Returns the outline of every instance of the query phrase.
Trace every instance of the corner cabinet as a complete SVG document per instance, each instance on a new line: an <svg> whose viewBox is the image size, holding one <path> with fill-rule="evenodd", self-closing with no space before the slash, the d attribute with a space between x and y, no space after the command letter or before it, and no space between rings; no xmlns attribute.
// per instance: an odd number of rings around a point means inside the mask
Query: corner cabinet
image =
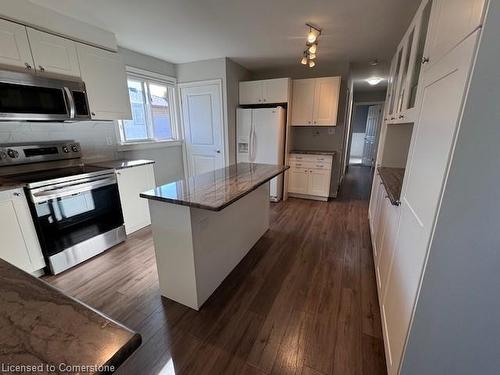
<svg viewBox="0 0 500 375"><path fill-rule="evenodd" d="M320 78L293 80L291 119L291 126L336 126L340 91L341 77L325 77Z"/></svg>
<svg viewBox="0 0 500 375"><path fill-rule="evenodd" d="M289 90L290 78L278 78L280 79L275 79L252 81L244 81L239 83L239 101L240 105L272 104L273 103L287 103L289 100Z"/></svg>
<svg viewBox="0 0 500 375"><path fill-rule="evenodd" d="M2 244L0 248L0 258L29 273L33 273L42 269L45 267L45 263L30 212L23 189L12 189L14 190L0 191L0 227Z"/></svg>
<svg viewBox="0 0 500 375"><path fill-rule="evenodd" d="M291 154L289 160L290 165L288 187L289 196L293 196L301 198L320 200L327 200L330 194L330 190L333 155Z"/></svg>
<svg viewBox="0 0 500 375"><path fill-rule="evenodd" d="M125 225L126 233L130 234L138 230L151 224L148 201L140 197L140 193L152 189L156 186L154 172L154 164L147 164L128 168L120 169L116 171L118 185Z"/></svg>
<svg viewBox="0 0 500 375"><path fill-rule="evenodd" d="M120 55L109 51L78 43L77 48L78 58L80 66L82 80L85 82L92 119L97 120L123 120L132 118L130 102L128 94L127 80L126 75L125 66Z"/></svg>

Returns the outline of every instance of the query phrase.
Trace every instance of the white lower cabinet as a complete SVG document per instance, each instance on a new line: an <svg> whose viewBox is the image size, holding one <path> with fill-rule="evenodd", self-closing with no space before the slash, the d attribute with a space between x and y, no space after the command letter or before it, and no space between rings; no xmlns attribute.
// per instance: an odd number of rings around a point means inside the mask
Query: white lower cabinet
<svg viewBox="0 0 500 375"><path fill-rule="evenodd" d="M0 231L1 235L0 258L27 272L32 273L45 268L45 263L33 222L23 189L15 189L0 192Z"/></svg>
<svg viewBox="0 0 500 375"><path fill-rule="evenodd" d="M288 174L289 178L288 185L288 193L292 196L314 199L327 200L330 193L330 184L331 178L333 157L330 155L290 154L290 169Z"/></svg>
<svg viewBox="0 0 500 375"><path fill-rule="evenodd" d="M140 197L140 193L152 189L156 186L155 181L153 164L144 165L128 168L120 169L116 172L126 232L128 234L132 233L151 224L149 208L147 200Z"/></svg>

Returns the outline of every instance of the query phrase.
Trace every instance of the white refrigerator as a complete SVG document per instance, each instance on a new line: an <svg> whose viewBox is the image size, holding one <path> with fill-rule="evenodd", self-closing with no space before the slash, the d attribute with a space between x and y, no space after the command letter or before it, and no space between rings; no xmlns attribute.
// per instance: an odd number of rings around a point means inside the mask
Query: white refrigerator
<svg viewBox="0 0 500 375"><path fill-rule="evenodd" d="M271 164L284 164L284 158L285 129L286 119L286 110L282 107L277 107L273 108L262 108L250 109L238 108L237 113L237 162L245 162ZM282 200L283 182L282 174L270 181L270 199L274 201Z"/></svg>

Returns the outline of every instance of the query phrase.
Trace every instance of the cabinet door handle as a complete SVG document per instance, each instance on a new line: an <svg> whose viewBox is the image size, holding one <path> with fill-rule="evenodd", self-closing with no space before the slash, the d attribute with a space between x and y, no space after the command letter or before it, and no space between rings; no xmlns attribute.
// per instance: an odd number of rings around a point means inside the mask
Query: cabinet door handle
<svg viewBox="0 0 500 375"><path fill-rule="evenodd" d="M399 118L399 119L403 119L406 117L404 115L400 115Z"/></svg>
<svg viewBox="0 0 500 375"><path fill-rule="evenodd" d="M311 124L311 121L308 121L308 124Z"/></svg>
<svg viewBox="0 0 500 375"><path fill-rule="evenodd" d="M14 191L13 196L18 197L22 196L21 195L20 193L16 192L15 193Z"/></svg>
<svg viewBox="0 0 500 375"><path fill-rule="evenodd" d="M427 57L423 57L422 60L422 64L425 64L429 62L431 60Z"/></svg>
<svg viewBox="0 0 500 375"><path fill-rule="evenodd" d="M91 116L96 116L95 112L91 112Z"/></svg>
<svg viewBox="0 0 500 375"><path fill-rule="evenodd" d="M42 73L43 71L44 73L45 69L43 66L39 65L39 69Z"/></svg>
<svg viewBox="0 0 500 375"><path fill-rule="evenodd" d="M26 61L25 66L27 70L31 70L32 68L32 66L28 63Z"/></svg>
<svg viewBox="0 0 500 375"><path fill-rule="evenodd" d="M296 166L302 166L302 164L300 163L296 163Z"/></svg>

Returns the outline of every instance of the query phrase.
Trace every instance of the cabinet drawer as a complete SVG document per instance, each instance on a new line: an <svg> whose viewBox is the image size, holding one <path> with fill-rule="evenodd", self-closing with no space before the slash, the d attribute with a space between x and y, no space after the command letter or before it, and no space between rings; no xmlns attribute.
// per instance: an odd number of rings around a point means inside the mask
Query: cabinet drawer
<svg viewBox="0 0 500 375"><path fill-rule="evenodd" d="M291 162L305 162L318 163L331 164L332 162L332 156L330 155L326 155L304 154L290 154L290 158L289 158Z"/></svg>

